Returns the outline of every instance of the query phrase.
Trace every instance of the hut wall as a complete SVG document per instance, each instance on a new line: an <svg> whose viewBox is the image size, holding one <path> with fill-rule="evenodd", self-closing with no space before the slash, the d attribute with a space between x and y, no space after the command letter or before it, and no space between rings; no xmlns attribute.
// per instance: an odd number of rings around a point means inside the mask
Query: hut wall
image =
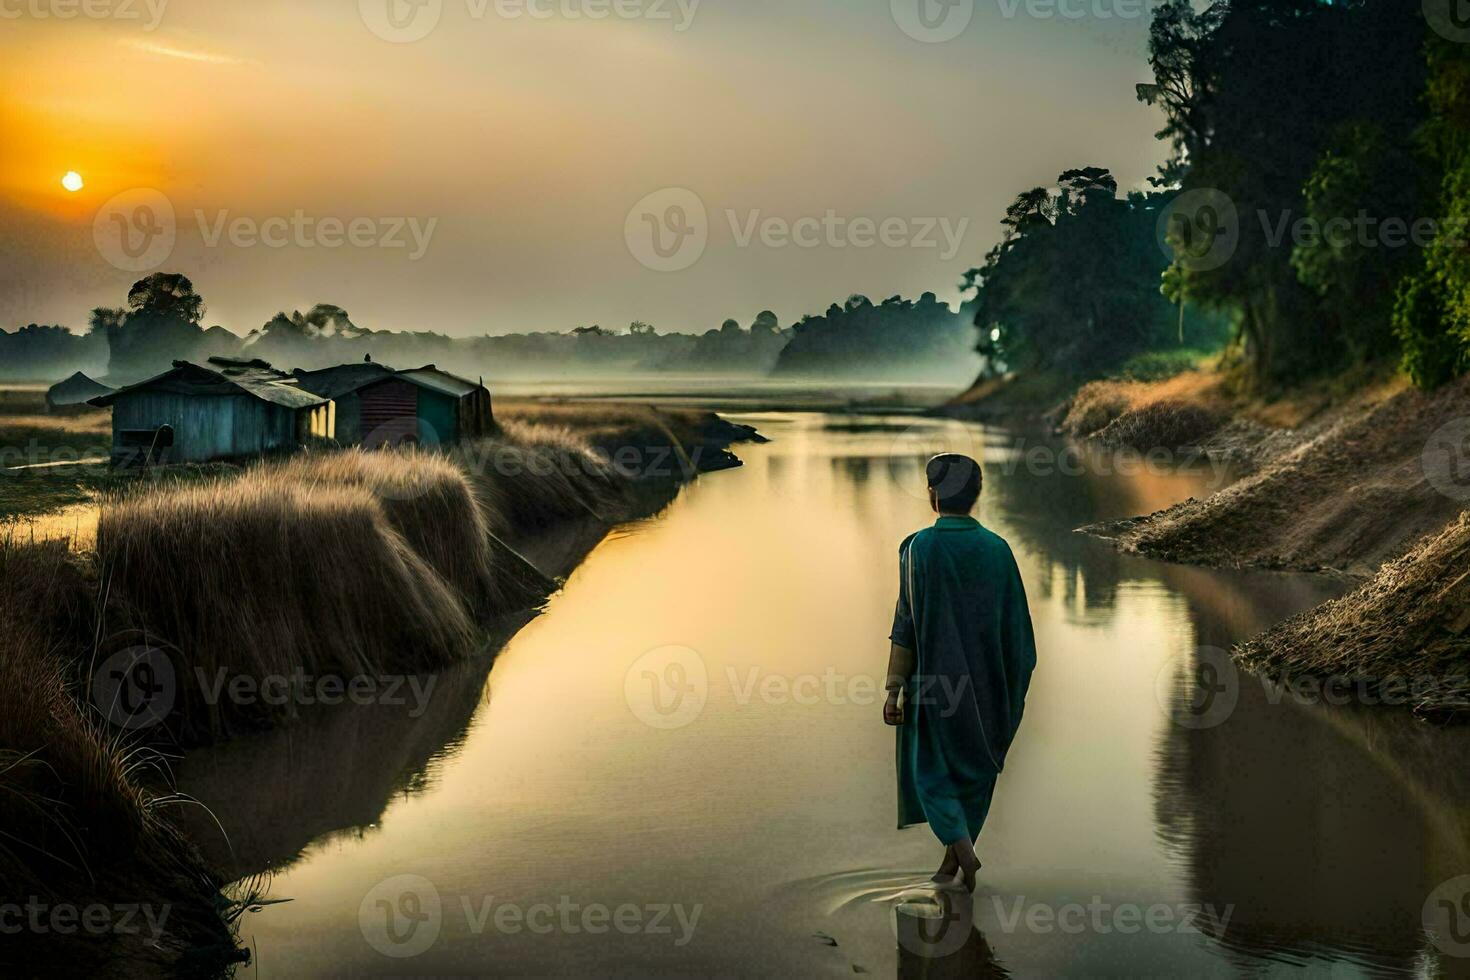
<svg viewBox="0 0 1470 980"><path fill-rule="evenodd" d="M338 397L335 401L335 438L345 444L353 444L361 442L364 435L361 425L361 400L357 392L349 392Z"/></svg>
<svg viewBox="0 0 1470 980"><path fill-rule="evenodd" d="M294 410L246 396L195 396L163 391L142 391L119 398L113 407L114 452L126 451L121 434L126 431L154 430L165 424L174 429L173 446L164 456L170 461L201 461L224 457L241 456L294 447L297 442L297 414Z"/></svg>

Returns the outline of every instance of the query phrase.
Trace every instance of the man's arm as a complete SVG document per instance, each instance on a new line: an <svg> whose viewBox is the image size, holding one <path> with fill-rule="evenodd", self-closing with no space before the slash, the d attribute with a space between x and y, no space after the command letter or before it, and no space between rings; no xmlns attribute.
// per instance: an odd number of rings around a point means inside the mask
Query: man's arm
<svg viewBox="0 0 1470 980"><path fill-rule="evenodd" d="M916 656L913 650L894 641L891 645L887 678L885 684L887 696L884 706L883 716L886 724L896 726L902 722L903 716L899 700L908 679L912 675L915 668Z"/></svg>
<svg viewBox="0 0 1470 980"><path fill-rule="evenodd" d="M883 711L884 722L890 726L902 723L903 716L900 699L908 680L916 670L916 634L912 613L912 598L909 594L909 577L906 573L911 557L907 548L900 546L899 596L896 605L893 627L890 635L891 647L885 688L888 692Z"/></svg>

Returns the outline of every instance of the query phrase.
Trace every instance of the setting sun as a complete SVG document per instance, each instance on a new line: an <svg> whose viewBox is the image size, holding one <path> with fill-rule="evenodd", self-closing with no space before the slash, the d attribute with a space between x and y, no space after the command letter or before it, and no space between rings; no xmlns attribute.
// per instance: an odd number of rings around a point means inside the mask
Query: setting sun
<svg viewBox="0 0 1470 980"><path fill-rule="evenodd" d="M62 186L69 192L76 192L82 189L84 185L81 175L75 171L69 171L64 176L61 181Z"/></svg>

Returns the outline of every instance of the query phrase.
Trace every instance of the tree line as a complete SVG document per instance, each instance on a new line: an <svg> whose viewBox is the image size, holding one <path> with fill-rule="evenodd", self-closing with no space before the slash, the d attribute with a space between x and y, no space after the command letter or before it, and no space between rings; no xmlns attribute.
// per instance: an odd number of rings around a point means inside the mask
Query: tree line
<svg viewBox="0 0 1470 980"><path fill-rule="evenodd" d="M589 325L567 330L455 338L430 331L379 331L358 325L343 307L321 303L305 311L280 312L244 337L218 326L204 327L206 304L186 275L155 272L134 284L123 307L93 309L85 335L61 327L32 325L13 332L0 331L0 375L9 380L51 379L79 369L119 382L134 381L166 369L174 359L201 361L215 355L260 358L281 366L312 369L370 358L402 367L432 363L458 373L509 380L667 372L762 376L775 372L848 374L865 365L867 373L908 381L947 357L953 372L953 352L968 355L969 337L965 319L928 293L916 302L896 297L877 305L860 296L784 328L772 310L759 311L747 327L732 318L701 334L661 333L651 324L636 320L624 331Z"/></svg>
<svg viewBox="0 0 1470 980"><path fill-rule="evenodd" d="M1021 193L1005 216L1006 237L963 283L975 291L980 351L995 368L1103 374L1139 352L1228 342L1227 363L1252 385L1266 388L1363 365L1399 362L1421 386L1436 385L1470 368L1470 50L1445 0L1233 0L1198 7L1187 0L1168 0L1154 13L1148 42L1153 81L1137 85L1137 98L1162 110L1166 157L1147 190L1120 197L1109 172L1094 166L1063 173L1054 188Z"/></svg>

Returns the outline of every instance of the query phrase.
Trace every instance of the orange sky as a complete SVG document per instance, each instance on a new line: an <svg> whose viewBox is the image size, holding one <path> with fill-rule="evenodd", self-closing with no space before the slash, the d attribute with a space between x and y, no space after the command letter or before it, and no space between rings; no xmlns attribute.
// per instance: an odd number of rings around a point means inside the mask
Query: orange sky
<svg viewBox="0 0 1470 980"><path fill-rule="evenodd" d="M250 4L176 0L148 0L92 0L110 16L61 19L48 15L62 0L5 0L0 50L0 256L0 327L35 321L83 326L90 306L119 304L137 273L111 264L94 241L93 220L115 193L141 187L160 191L174 208L178 239L159 268L189 274L210 304L209 318L243 334L279 310L336 302L366 326L465 334L649 321L661 330L701 330L772 307L786 322L859 290L875 297L932 290L953 301L959 274L982 259L1010 197L1072 165L1111 165L1125 186L1141 183L1159 155L1156 114L1133 100L1132 83L1145 78L1146 19L1046 18L981 4L961 36L943 43L919 43L899 29L885 0L759 0L691 2L628 0L639 17L569 17L598 0L539 0L551 17L500 16L504 0L439 0L435 29L409 44L383 40L360 11L390 0L254 0ZM740 244L734 228L753 219L792 222L831 213L844 221L900 219L915 236L926 221L969 222L952 256L942 247ZM648 194L670 186L692 190L707 209L708 247L691 267L661 273L639 264L624 234L631 207ZM278 248L208 230L294 219L374 222L373 244L347 245L296 235ZM70 195L59 184L68 169L81 172L87 187ZM396 222L407 247L382 244Z"/></svg>

